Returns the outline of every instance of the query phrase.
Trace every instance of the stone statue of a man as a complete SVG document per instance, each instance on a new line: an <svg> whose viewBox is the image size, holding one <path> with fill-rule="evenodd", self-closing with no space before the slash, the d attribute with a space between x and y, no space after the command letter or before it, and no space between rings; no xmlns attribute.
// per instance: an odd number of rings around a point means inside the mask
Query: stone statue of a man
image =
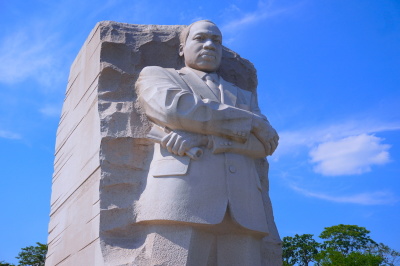
<svg viewBox="0 0 400 266"><path fill-rule="evenodd" d="M266 157L274 152L278 144L278 136L265 117L260 112L255 95L226 81L216 73L220 65L222 56L222 34L213 22L204 20L195 22L181 32L179 54L184 57L185 67L179 70L151 66L143 69L136 84L140 104L147 117L161 133L160 142L155 144L154 153L144 190L135 206L137 213L136 221L141 224L145 224L154 239L146 241L147 265L261 265L261 239L270 233L263 204L260 180L255 167L255 159ZM190 154L194 147L200 153Z"/></svg>

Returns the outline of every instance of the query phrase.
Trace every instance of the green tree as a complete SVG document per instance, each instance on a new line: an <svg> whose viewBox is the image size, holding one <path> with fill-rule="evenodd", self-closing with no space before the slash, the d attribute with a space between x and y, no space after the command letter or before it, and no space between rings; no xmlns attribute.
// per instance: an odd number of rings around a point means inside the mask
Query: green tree
<svg viewBox="0 0 400 266"><path fill-rule="evenodd" d="M339 224L339 225L328 227L321 233L319 237L326 240L323 243L323 249L316 258L319 265L324 266L338 265L349 266L365 265L366 266L376 266L383 265L384 259L379 252L377 252L379 245L369 237L369 232L366 228L355 225L349 225Z"/></svg>
<svg viewBox="0 0 400 266"><path fill-rule="evenodd" d="M336 226L326 227L319 237L325 241L321 244L316 242L311 234L296 235L293 237L283 237L283 266L289 266L296 265L305 266L312 262L316 265L321 266L400 266L400 252L394 250L382 243L378 244L373 240L369 236L370 231L363 227L352 225L340 224Z"/></svg>
<svg viewBox="0 0 400 266"><path fill-rule="evenodd" d="M38 242L37 241L36 246L30 246L23 248L16 258L19 260L19 266L44 266L47 251L48 247L46 244L42 244Z"/></svg>
<svg viewBox="0 0 400 266"><path fill-rule="evenodd" d="M297 264L303 266L308 266L310 262L315 261L315 257L318 253L320 244L314 240L312 234L307 234L299 235L297 234L293 237L283 237L283 259L284 265L293 265Z"/></svg>
<svg viewBox="0 0 400 266"><path fill-rule="evenodd" d="M371 246L369 252L373 254L378 255L382 257L383 261L381 265L388 266L396 266L400 265L400 252L397 251L392 249L386 245L382 244L384 243L380 243L377 245Z"/></svg>
<svg viewBox="0 0 400 266"><path fill-rule="evenodd" d="M323 244L325 248L338 251L345 255L348 255L353 252L359 252L363 253L367 250L372 246L377 245L377 243L370 238L368 234L371 232L364 227L360 227L356 225L349 225L339 224L339 225L328 227L320 234L320 238L325 240Z"/></svg>
<svg viewBox="0 0 400 266"><path fill-rule="evenodd" d="M336 250L329 248L322 251L316 256L317 265L324 266L361 266L359 265L366 266L380 266L384 259L378 255L373 254L369 253L362 253L357 251L351 252L348 254L344 254Z"/></svg>
<svg viewBox="0 0 400 266"><path fill-rule="evenodd" d="M15 266L12 264L8 263L4 261L0 261L0 266Z"/></svg>

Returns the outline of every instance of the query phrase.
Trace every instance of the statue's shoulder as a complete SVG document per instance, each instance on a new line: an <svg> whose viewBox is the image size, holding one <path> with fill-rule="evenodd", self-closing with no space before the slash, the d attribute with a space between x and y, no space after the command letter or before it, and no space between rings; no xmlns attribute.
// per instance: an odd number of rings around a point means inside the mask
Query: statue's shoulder
<svg viewBox="0 0 400 266"><path fill-rule="evenodd" d="M136 86L141 86L141 84L153 83L156 82L156 83L160 81L165 82L170 82L179 84L182 86L182 81L180 76L177 70L173 68L165 68L158 66L145 66L140 72L138 80L136 84Z"/></svg>
<svg viewBox="0 0 400 266"><path fill-rule="evenodd" d="M176 69L172 68L166 68L158 66L145 66L140 72L140 74L141 76L146 75L156 75L160 74L165 75L172 74L176 74L178 73Z"/></svg>
<svg viewBox="0 0 400 266"><path fill-rule="evenodd" d="M158 66L146 66L141 70L140 75L152 75L161 73L165 73L164 74L170 71L169 69Z"/></svg>

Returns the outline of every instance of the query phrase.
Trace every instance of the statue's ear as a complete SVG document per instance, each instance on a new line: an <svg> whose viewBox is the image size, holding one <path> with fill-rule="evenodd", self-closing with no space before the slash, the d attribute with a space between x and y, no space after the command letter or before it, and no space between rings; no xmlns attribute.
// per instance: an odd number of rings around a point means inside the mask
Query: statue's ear
<svg viewBox="0 0 400 266"><path fill-rule="evenodd" d="M179 46L179 56L183 56L185 54L183 52L184 44L181 43Z"/></svg>

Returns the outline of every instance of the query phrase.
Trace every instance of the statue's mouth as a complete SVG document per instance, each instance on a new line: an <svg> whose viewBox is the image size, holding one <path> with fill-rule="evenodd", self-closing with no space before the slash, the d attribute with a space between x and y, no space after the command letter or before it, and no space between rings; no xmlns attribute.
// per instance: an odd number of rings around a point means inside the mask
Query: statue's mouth
<svg viewBox="0 0 400 266"><path fill-rule="evenodd" d="M216 58L216 54L214 52L206 51L205 52L201 52L200 56L201 55L202 56L210 56Z"/></svg>

